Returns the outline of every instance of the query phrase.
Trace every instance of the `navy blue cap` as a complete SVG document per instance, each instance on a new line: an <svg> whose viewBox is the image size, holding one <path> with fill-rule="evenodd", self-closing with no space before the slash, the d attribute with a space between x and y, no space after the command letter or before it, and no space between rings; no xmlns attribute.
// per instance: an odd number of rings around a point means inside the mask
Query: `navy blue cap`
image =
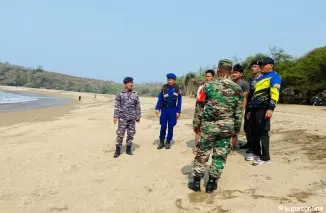
<svg viewBox="0 0 326 213"><path fill-rule="evenodd" d="M260 62L261 65L273 64L274 66L274 60L272 58L268 57L267 57L262 60Z"/></svg>
<svg viewBox="0 0 326 213"><path fill-rule="evenodd" d="M131 77L126 77L125 79L124 77L123 83L125 84L131 82L133 82L133 78Z"/></svg>
<svg viewBox="0 0 326 213"><path fill-rule="evenodd" d="M176 79L176 75L172 73L169 73L165 76L169 79Z"/></svg>

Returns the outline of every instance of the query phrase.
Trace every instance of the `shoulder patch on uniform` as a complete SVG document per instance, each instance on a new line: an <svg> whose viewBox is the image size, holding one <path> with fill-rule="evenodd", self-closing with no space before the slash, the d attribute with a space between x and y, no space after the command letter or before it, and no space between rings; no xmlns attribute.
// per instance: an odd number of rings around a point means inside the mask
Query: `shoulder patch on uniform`
<svg viewBox="0 0 326 213"><path fill-rule="evenodd" d="M280 88L280 84L274 84L274 86L272 87L276 88Z"/></svg>

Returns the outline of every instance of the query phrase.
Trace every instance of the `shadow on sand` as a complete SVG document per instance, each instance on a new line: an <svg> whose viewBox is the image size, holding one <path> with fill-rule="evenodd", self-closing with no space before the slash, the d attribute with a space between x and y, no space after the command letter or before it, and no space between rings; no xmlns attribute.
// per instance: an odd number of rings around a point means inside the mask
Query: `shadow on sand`
<svg viewBox="0 0 326 213"><path fill-rule="evenodd" d="M195 145L195 140L193 139L191 140L190 140L187 142L186 143L187 147L193 149L194 149Z"/></svg>
<svg viewBox="0 0 326 213"><path fill-rule="evenodd" d="M158 139L154 141L153 144L153 145L158 146L160 142L160 140ZM173 140L170 142L171 146L172 147L175 143L175 141ZM166 143L166 140L165 141Z"/></svg>
<svg viewBox="0 0 326 213"><path fill-rule="evenodd" d="M238 140L235 151L236 152L244 157L242 158L244 158L249 154L245 152L249 149L240 149L241 146L246 144L246 141Z"/></svg>
<svg viewBox="0 0 326 213"><path fill-rule="evenodd" d="M115 152L115 148L116 150L115 146L111 147L110 145L111 148L107 150L103 150L103 152L108 153ZM140 145L133 143L131 150L134 152L136 149L140 148ZM126 150L126 144L123 144L121 149L121 153L124 153Z"/></svg>
<svg viewBox="0 0 326 213"><path fill-rule="evenodd" d="M193 181L193 177L192 172L193 164L189 165L187 165L182 167L181 169L181 173L186 176L187 176L188 180L188 184L192 183ZM206 186L207 183L209 178L209 170L210 164L206 163L206 167L203 179L202 178L204 186ZM217 182L218 184L218 181Z"/></svg>

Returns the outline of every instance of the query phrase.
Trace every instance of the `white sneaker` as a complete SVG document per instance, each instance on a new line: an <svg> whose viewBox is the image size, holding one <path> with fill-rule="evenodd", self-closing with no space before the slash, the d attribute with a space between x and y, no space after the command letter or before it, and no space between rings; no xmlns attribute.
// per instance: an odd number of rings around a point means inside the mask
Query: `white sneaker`
<svg viewBox="0 0 326 213"><path fill-rule="evenodd" d="M259 156L257 156L251 153L249 153L245 158L246 161L252 161L260 159L259 158Z"/></svg>
<svg viewBox="0 0 326 213"><path fill-rule="evenodd" d="M254 160L256 161L252 163L253 166L262 165L262 164L271 163L271 160L265 161L258 159L259 160Z"/></svg>

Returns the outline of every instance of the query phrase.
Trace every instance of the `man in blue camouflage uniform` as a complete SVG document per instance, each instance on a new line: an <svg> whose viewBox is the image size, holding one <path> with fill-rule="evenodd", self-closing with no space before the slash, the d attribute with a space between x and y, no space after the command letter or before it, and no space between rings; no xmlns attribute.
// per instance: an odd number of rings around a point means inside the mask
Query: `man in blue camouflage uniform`
<svg viewBox="0 0 326 213"><path fill-rule="evenodd" d="M259 61L253 61L250 66L251 66L252 77L249 82L250 90L247 99L249 104L251 101L251 99L255 89L254 87L258 79L260 78L261 74L261 69L259 63ZM248 104L247 104L245 113L244 118L244 129L246 136L247 142L246 144L241 146L240 149L249 149L245 152L248 153L252 153L252 145L251 126L251 119L249 119L247 118L248 110Z"/></svg>
<svg viewBox="0 0 326 213"><path fill-rule="evenodd" d="M136 132L135 129L136 122L140 123L141 114L141 110L139 98L138 94L133 90L133 78L129 77L126 77L123 82L125 87L124 90L117 93L115 101L114 118L114 124L118 123L118 128L116 132L117 136L116 141L116 150L114 156L115 159L120 155L122 143L126 129L127 131L127 136L126 143L127 145L126 152L128 155L132 155L131 149L134 136Z"/></svg>
<svg viewBox="0 0 326 213"><path fill-rule="evenodd" d="M217 180L221 175L226 163L227 156L235 144L231 144L231 138L235 143L240 130L242 121L243 101L243 92L240 86L235 83L231 78L232 60L224 59L219 61L217 73L218 77L216 80L205 83L199 94L196 104L193 122L194 133L200 133L200 139L197 145L198 149L194 161L193 171L194 181L187 186L194 191L200 191L200 182L204 175L206 167L206 163L209 159L210 155L213 149L212 159L212 163L209 170L209 180L206 186L206 192L210 193L217 189Z"/></svg>
<svg viewBox="0 0 326 213"><path fill-rule="evenodd" d="M182 103L182 99L181 90L176 83L175 85L176 75L172 73L166 74L167 80L167 84L163 85L162 89L158 96L158 100L155 108L155 112L157 117L161 111L160 120L160 124L161 126L159 138L160 139L160 143L157 149L161 149L165 146L166 149L170 149L171 144L170 144L173 137L173 129L177 122L177 120L180 116ZM166 144L164 144L166 133L166 129L168 129L168 133L166 139Z"/></svg>

